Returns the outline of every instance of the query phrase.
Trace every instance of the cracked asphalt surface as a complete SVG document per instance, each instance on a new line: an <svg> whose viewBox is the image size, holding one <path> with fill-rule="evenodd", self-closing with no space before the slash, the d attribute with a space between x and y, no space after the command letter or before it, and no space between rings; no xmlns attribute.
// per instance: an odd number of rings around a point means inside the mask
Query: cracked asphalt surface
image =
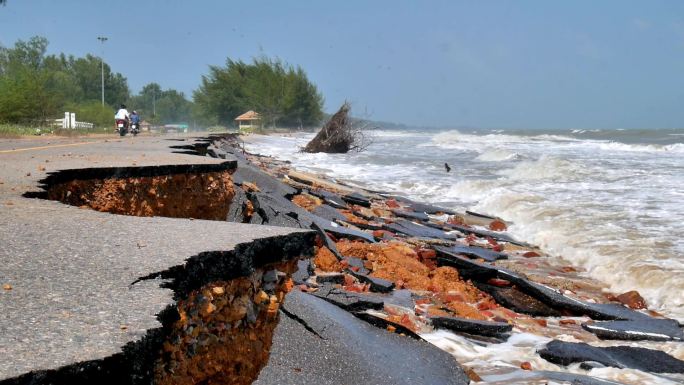
<svg viewBox="0 0 684 385"><path fill-rule="evenodd" d="M193 143L192 137L140 137L134 138L51 138L0 140L0 285L10 285L11 289L0 291L0 382L33 371L55 369L80 362L101 359L120 353L125 345L140 340L149 330L161 327L156 314L174 303L172 290L161 288L159 279L134 282L140 278L183 264L189 258L205 251L231 251L237 244L275 236L296 237L311 231L298 229L226 222L154 217L148 218L114 215L65 205L59 202L23 197L25 192L40 192L40 181L51 171L99 167L119 167L224 164L235 167L231 160L173 153L172 145ZM344 311L313 296L294 292L287 298L286 309L304 321L321 336L317 336L283 313L275 334L271 358L258 379L258 384L310 383L419 384L466 384L468 380L453 357L429 344L393 334L372 326Z"/></svg>
<svg viewBox="0 0 684 385"><path fill-rule="evenodd" d="M81 361L99 359L119 352L125 344L140 339L148 329L161 327L155 315L172 303L172 290L159 288L160 280L143 281L130 286L137 279L184 263L185 259L205 251L230 251L238 244L260 238L290 234L301 230L276 227L247 225L234 223L157 217L147 218L114 215L65 205L59 202L21 197L25 191L38 191L38 181L46 176L46 172L62 169L185 164L219 164L225 160L171 153L168 146L175 143L161 137L139 137L110 140L94 140L82 145L83 139L49 139L0 141L0 210L0 285L11 285L11 290L0 290L0 357L0 381L34 370L53 369Z"/></svg>

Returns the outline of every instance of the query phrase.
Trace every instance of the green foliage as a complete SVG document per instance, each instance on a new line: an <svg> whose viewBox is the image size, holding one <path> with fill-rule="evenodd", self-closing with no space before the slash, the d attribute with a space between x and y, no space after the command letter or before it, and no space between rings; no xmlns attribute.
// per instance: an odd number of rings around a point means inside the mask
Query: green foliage
<svg viewBox="0 0 684 385"><path fill-rule="evenodd" d="M100 131L113 126L114 122L113 118L114 114L112 108L106 105L102 106L101 102L93 101L77 104L72 104L65 106L66 110L76 113L77 120L81 121L94 123L96 130Z"/></svg>
<svg viewBox="0 0 684 385"><path fill-rule="evenodd" d="M61 117L67 106L88 106L85 111L91 116L96 115L91 104L101 99L101 66L104 65L106 103L109 107L110 121L113 115L112 108L130 97L126 78L118 73L112 73L109 66L90 54L83 58L67 57L63 54L46 56L48 41L42 37L33 37L27 41L18 40L12 48L0 47L0 122L36 124L47 120ZM79 121L88 121L80 114L76 114ZM104 109L100 106L100 115ZM73 111L78 113L78 108Z"/></svg>
<svg viewBox="0 0 684 385"><path fill-rule="evenodd" d="M192 103L186 99L183 93L172 89L162 90L159 84L155 83L150 83L145 85L139 94L132 97L129 106L129 110L136 110L142 118L154 124L167 124L188 122L192 120L192 112L193 108Z"/></svg>
<svg viewBox="0 0 684 385"><path fill-rule="evenodd" d="M202 121L213 124L234 125L234 118L250 109L259 112L265 125L278 126L299 127L317 125L323 116L322 110L323 100L315 85L309 81L304 71L300 67L295 68L280 61L261 57L253 60L251 64L227 59L226 67L210 66L208 75L203 76L200 87L193 95L196 107L193 115Z"/></svg>

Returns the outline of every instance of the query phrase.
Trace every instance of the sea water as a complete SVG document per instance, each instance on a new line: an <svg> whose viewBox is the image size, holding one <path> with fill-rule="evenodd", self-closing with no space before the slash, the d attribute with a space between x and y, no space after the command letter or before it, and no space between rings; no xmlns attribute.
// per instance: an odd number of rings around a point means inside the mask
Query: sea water
<svg viewBox="0 0 684 385"><path fill-rule="evenodd" d="M638 289L651 309L684 321L684 167L684 130L667 129L643 130L531 130L527 131L477 130L407 130L376 130L371 132L372 143L365 152L342 154L306 154L299 151L314 135L305 133L286 136L254 136L246 143L249 151L291 161L296 169L320 174L372 189L402 194L414 199L457 210L469 210L501 217L510 223L509 232L521 240L535 244L561 262L586 269L586 274L608 284L615 294ZM450 166L451 172L446 172L445 163Z"/></svg>

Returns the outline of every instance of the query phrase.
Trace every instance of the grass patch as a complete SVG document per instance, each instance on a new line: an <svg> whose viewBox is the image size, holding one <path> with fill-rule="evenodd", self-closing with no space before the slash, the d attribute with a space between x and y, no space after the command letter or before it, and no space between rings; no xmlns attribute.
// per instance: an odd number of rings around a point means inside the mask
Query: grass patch
<svg viewBox="0 0 684 385"><path fill-rule="evenodd" d="M111 133L114 131L108 132L101 128L85 129L68 129L44 127L35 127L24 125L0 123L0 138L17 138L25 136L33 136L48 135L69 137L82 136L93 134Z"/></svg>
<svg viewBox="0 0 684 385"><path fill-rule="evenodd" d="M32 127L20 125L12 124L0 124L0 137L17 137L26 136L39 135L47 133L52 133L51 129Z"/></svg>

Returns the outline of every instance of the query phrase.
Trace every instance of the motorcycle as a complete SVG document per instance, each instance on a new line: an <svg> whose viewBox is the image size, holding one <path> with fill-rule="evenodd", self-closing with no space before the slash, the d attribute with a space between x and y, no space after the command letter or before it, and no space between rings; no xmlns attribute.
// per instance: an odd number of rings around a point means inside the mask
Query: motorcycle
<svg viewBox="0 0 684 385"><path fill-rule="evenodd" d="M122 119L116 119L116 129L121 137L125 136L128 130L128 123L126 120Z"/></svg>
<svg viewBox="0 0 684 385"><path fill-rule="evenodd" d="M130 129L131 133L135 136L137 136L137 135L140 131L139 127L139 123L131 123L130 125Z"/></svg>

